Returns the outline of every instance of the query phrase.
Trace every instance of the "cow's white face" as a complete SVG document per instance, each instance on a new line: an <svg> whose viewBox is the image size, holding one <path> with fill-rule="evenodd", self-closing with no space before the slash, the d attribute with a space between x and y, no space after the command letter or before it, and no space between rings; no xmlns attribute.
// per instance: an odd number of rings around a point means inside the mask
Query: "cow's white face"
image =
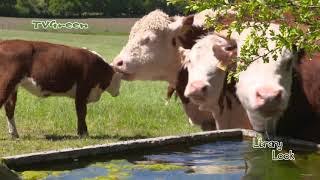
<svg viewBox="0 0 320 180"><path fill-rule="evenodd" d="M286 49L283 49L276 62L271 57L268 63L263 63L260 59L250 64L246 71L241 72L239 76L239 81L237 84L237 94L242 104L246 110L254 130L261 132L267 132L270 134L274 134L276 129L277 122L283 113L287 108L291 90L292 78L292 71L295 57L294 54Z"/></svg>
<svg viewBox="0 0 320 180"><path fill-rule="evenodd" d="M189 97L191 101L199 105L199 108L202 110L213 111L213 108L217 107L218 101L223 88L226 75L225 69L223 70L222 66L226 66L228 63L232 62L232 58L237 55L237 45L235 41L226 39L216 34L208 35L196 43L191 50L181 50L181 54L185 58L189 73L188 83L185 92L185 96Z"/></svg>
<svg viewBox="0 0 320 180"><path fill-rule="evenodd" d="M183 33L183 29L193 24L193 16L188 19L181 17L171 18L166 14L158 10L156 10L147 15L137 22L131 30L128 42L117 57L113 60L113 65L116 69L124 74L123 78L126 80L170 80L175 78L178 69L181 64L178 60L177 51L177 45L176 43L179 33Z"/></svg>

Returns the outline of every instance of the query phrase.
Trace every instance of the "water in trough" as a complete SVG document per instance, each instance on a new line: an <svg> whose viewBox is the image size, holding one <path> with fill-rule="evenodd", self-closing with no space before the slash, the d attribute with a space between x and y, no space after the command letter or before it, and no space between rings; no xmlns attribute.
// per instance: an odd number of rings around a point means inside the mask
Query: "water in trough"
<svg viewBox="0 0 320 180"><path fill-rule="evenodd" d="M99 180L106 179L131 179L135 180L164 179L202 180L211 179L221 180L230 179L246 179L250 180L269 179L318 179L320 176L320 156L315 154L303 154L295 152L295 160L283 161L276 161L272 160L272 149L253 149L251 141L219 141L213 143L188 147L188 146L171 147L149 154L139 153L128 158L122 158L116 157L117 160L107 160L93 163L76 161L67 165L63 164L52 168L38 169L38 171L27 171L21 172L22 177L26 179L68 180L79 179L91 180L95 179Z"/></svg>

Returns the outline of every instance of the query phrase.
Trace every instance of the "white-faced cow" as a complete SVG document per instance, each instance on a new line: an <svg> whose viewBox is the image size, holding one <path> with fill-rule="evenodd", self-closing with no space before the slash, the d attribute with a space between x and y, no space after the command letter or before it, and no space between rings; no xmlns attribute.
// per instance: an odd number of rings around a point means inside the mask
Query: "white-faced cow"
<svg viewBox="0 0 320 180"><path fill-rule="evenodd" d="M181 54L184 59L189 75L188 83L185 90L185 96L191 99L191 101L198 105L201 110L211 111L216 123L217 129L223 129L240 128L251 129L250 123L246 113L236 96L235 91L235 80L231 84L227 84L227 77L228 73L226 69L222 68L231 63L233 58L237 56L237 42L234 40L225 38L215 33L206 36L197 42L190 51L181 48Z"/></svg>
<svg viewBox="0 0 320 180"><path fill-rule="evenodd" d="M259 59L254 62L244 71L240 73L239 80L237 84L237 94L242 104L246 110L253 128L257 131L264 132L270 135L274 135L308 140L320 143L320 135L318 132L320 128L320 112L319 105L320 87L318 74L320 71L320 56L318 52L310 58L301 51L297 52L292 52L284 47L278 54L278 58L275 62L270 54L269 59L269 63L263 63L263 60ZM269 49L275 46L274 42L269 41ZM274 25L270 27L274 30L278 30L278 25ZM261 55L264 53L260 51Z"/></svg>
<svg viewBox="0 0 320 180"><path fill-rule="evenodd" d="M178 71L182 65L179 57L177 40L181 42L183 47L189 49L194 45L197 39L208 32L208 30L204 29L205 14L210 14L210 10L201 13L194 16L182 17L171 17L159 10L155 10L144 17L135 23L131 30L128 42L117 57L114 59L113 64L116 68L116 69L124 74L123 79L128 80L148 80L157 81L155 80L166 81L169 83L169 89L176 89ZM184 108L189 118L193 123L201 126L205 130L215 130L214 120L209 112L203 112L199 111L197 106L190 102L177 88L177 94L182 100ZM202 24L202 26L197 25Z"/></svg>
<svg viewBox="0 0 320 180"><path fill-rule="evenodd" d="M40 97L57 96L67 96L75 99L76 110L78 118L78 136L84 136L88 134L85 120L87 109L87 103L98 101L102 92L106 90L113 96L117 96L119 92L121 78L121 74L115 72L113 68L105 62L103 58L95 53L84 49L68 47L68 46L53 44L42 42L36 42L20 40L7 40L0 42L0 107L5 106L6 115L10 134L14 137L18 137L18 132L16 128L14 117L14 113L17 96L17 90L20 85L33 94Z"/></svg>
<svg viewBox="0 0 320 180"><path fill-rule="evenodd" d="M319 82L320 62L320 55L317 53L309 59L309 56L298 53L296 62L282 62L285 64L276 64L277 68L272 71L268 68L268 64L253 64L245 71L240 76L238 86L239 97L247 108L248 114L251 114L251 120L256 130L273 135L288 137L312 141L320 143L320 135L319 131L320 127L320 86ZM276 89L280 90L280 95L277 95ZM290 83L289 85L283 83Z"/></svg>
<svg viewBox="0 0 320 180"><path fill-rule="evenodd" d="M277 52L278 57L275 61L270 53L268 56L269 60L268 64L263 62L262 58L258 58L253 62L249 66L246 70L240 73L239 77L239 81L237 84L237 94L242 104L246 110L253 128L257 131L262 132L267 132L270 134L275 134L277 123L279 119L288 106L288 104L291 92L292 80L292 74L293 68L299 57L297 53L284 48L283 48ZM272 50L277 46L275 42L269 39L268 42L268 48ZM244 31L240 37L239 35L239 42L244 42L246 35L251 32ZM277 33L279 33L279 26L271 23L270 29L274 30ZM266 49L260 49L259 54L261 57L266 53ZM270 38L269 33L266 37Z"/></svg>

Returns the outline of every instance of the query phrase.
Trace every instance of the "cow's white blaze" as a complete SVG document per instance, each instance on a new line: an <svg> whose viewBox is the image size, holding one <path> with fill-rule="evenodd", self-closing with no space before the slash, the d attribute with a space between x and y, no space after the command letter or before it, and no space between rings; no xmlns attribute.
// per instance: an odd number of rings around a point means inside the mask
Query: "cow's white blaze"
<svg viewBox="0 0 320 180"><path fill-rule="evenodd" d="M263 132L267 130L270 132L275 130L276 122L281 116L287 107L290 95L291 90L292 78L292 63L294 56L286 50L283 51L277 61L272 60L268 63L264 63L259 60L253 63L248 67L246 71L240 73L239 77L239 81L237 84L237 94L241 102L245 108L247 112L251 122L255 130ZM277 90L281 91L281 98L279 102L271 106L274 107L260 107L256 100L257 90L262 87L268 87Z"/></svg>

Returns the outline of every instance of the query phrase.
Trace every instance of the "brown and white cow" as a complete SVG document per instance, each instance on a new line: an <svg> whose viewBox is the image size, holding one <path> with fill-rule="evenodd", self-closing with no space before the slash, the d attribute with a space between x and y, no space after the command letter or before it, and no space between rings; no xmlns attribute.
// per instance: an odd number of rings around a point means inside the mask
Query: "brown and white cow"
<svg viewBox="0 0 320 180"><path fill-rule="evenodd" d="M292 73L294 65L299 57L297 53L284 48L283 48L277 52L277 60L274 60L271 54L268 54L269 62L265 63L262 58L259 58L250 64L247 69L239 74L239 80L237 84L237 94L242 104L246 110L253 128L257 131L264 132L269 132L269 134L274 134L276 130L276 124L279 119L288 106L290 96L292 81ZM238 37L240 46L241 47L250 31L245 31ZM279 25L275 24L271 24L269 28L276 33L279 33ZM276 42L270 39L268 41L268 48L271 50L276 47ZM267 53L266 50L261 48L258 53L262 56ZM267 38L271 37L267 32Z"/></svg>
<svg viewBox="0 0 320 180"><path fill-rule="evenodd" d="M234 94L223 90L227 72L221 71L221 64L224 66L229 64L232 57L239 55L242 46L251 32L251 29L246 29L240 34L235 32L230 35L233 40L226 39L225 31L219 35L214 34L199 41L199 45L195 45L190 52L185 52L190 61L188 64L189 76L189 81L185 93L186 96L191 98L192 101L200 105L200 108L212 111L217 123L217 127L221 128L227 126L233 121L234 127L238 126L242 124L246 124L246 120L248 117L252 125L255 130L262 131L268 128L273 131L277 130L273 123L277 121L286 108L288 104L290 93L290 89L292 82L292 72L294 60L298 58L296 54L285 48L281 49L278 53L278 58L275 62L269 54L270 63L264 63L262 58L259 58L248 67L246 71L242 72L239 77L239 81L237 84L237 94L243 106L237 100ZM231 103L235 105L229 112L219 114L219 100L222 93L225 93ZM279 26L271 23L270 29L278 33ZM276 47L274 41L270 40L267 48L272 49ZM259 49L260 56L268 52L264 49ZM270 123L272 127L267 127ZM237 126L236 122L240 123Z"/></svg>
<svg viewBox="0 0 320 180"><path fill-rule="evenodd" d="M186 50L181 47L181 53L184 59L189 75L189 79L185 91L185 96L191 99L191 101L198 105L200 109L212 112L212 114L216 122L217 129L223 129L240 128L251 129L250 122L244 109L236 96L235 89L235 80L231 84L227 84L227 77L228 73L224 66L228 66L229 62L232 62L232 58L236 57L238 48L235 40L225 38L215 33L206 36L196 43L191 50Z"/></svg>
<svg viewBox="0 0 320 180"><path fill-rule="evenodd" d="M31 93L39 97L58 96L67 96L75 99L76 110L78 119L78 136L84 136L88 134L85 120L87 109L87 103L95 102L99 100L102 92L106 90L113 96L117 96L119 92L121 78L121 74L115 72L112 66L108 65L103 58L95 53L88 50L43 42L38 42L19 40L8 40L0 42L0 107L5 106L6 115L10 134L14 137L19 137L14 118L14 113L17 96L17 92L19 85Z"/></svg>
<svg viewBox="0 0 320 180"><path fill-rule="evenodd" d="M114 59L113 64L116 68L116 69L124 74L123 79L128 80L136 80L167 81L169 84L169 89L173 90L176 89L177 79L178 72L182 65L179 56L178 45L178 41L182 42L182 47L189 49L195 44L196 40L208 32L209 31L203 28L206 15L210 15L214 11L208 10L194 16L182 17L171 17L159 10L155 10L144 17L135 23L131 30L128 42L117 57ZM183 103L183 107L189 118L193 123L201 126L203 130L215 130L214 120L209 112L199 111L197 106L190 102L178 88L177 93Z"/></svg>
<svg viewBox="0 0 320 180"><path fill-rule="evenodd" d="M277 70L272 73L265 71L264 66L260 65L259 66L251 65L252 70L246 72L246 76L242 76L239 82L248 83L247 81L252 81L252 79L259 84L269 85L269 81L264 81L259 74L263 74L265 78L272 77L280 77L280 79L289 78L292 80L291 86L287 87L282 85L279 83L283 90L283 93L290 94L287 105L285 107L280 103L281 99L272 100L274 104L270 109L276 108L280 106L280 112L267 113L269 108L263 109L257 108L259 109L248 110L254 113L268 115L270 119L276 121L271 123L273 125L271 131L267 128L269 121L260 121L263 117L255 119L251 119L251 122L258 124L258 127L263 126L268 129L255 129L263 132L267 132L268 134L311 141L318 143L320 143L320 135L319 131L320 127L320 105L319 101L320 93L319 75L320 69L320 53L315 53L311 58L307 55L300 52L297 55L298 63L292 62L294 65L291 73L278 73L282 70L287 69L285 64ZM243 92L238 96L245 96L241 98L249 99L250 97L254 96L250 90L247 88L240 90ZM251 103L248 101L244 101L244 103ZM266 101L266 104L271 102ZM278 79L274 79L275 82ZM260 97L256 97L260 100ZM277 82L284 81L281 80ZM255 94L261 96L257 93ZM250 84L253 88L252 84ZM281 77L286 76L288 77Z"/></svg>

